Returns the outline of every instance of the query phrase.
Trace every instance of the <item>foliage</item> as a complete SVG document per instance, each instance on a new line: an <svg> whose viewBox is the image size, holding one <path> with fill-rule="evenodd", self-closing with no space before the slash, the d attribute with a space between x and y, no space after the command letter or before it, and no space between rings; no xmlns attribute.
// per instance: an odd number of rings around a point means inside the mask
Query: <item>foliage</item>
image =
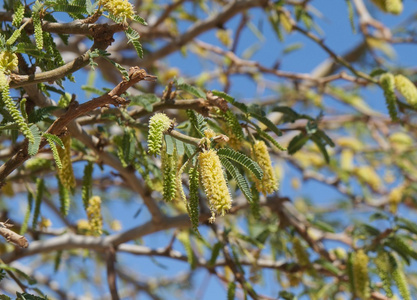
<svg viewBox="0 0 417 300"><path fill-rule="evenodd" d="M417 78L406 47L415 44L417 6L410 1L392 0L301 1L279 0L211 1L45 0L28 1L6 0L0 13L2 28L0 36L0 141L0 234L4 239L0 245L0 299L51 299L75 292L75 298L136 298L138 293L152 299L193 298L216 289L208 279L201 288L193 285L203 269L222 284L223 299L411 299L417 290L416 263L416 144ZM154 269L169 270L166 276L153 276ZM28 240L29 249L14 249ZM273 281L273 290L265 288L265 283ZM144 259L153 267L142 268ZM73 284L82 281L84 290ZM96 276L104 270L108 276ZM334 40L336 27L339 40Z"/></svg>

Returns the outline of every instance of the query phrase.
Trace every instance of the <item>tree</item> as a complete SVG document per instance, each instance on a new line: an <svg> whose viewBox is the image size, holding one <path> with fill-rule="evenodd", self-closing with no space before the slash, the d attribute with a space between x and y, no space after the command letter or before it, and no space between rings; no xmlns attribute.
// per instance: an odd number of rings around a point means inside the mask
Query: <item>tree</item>
<svg viewBox="0 0 417 300"><path fill-rule="evenodd" d="M14 0L5 0L0 16L2 31L0 38L1 140L0 165L1 200L0 233L5 239L1 246L0 260L1 299L89 298L129 299L144 294L146 299L200 298L247 299L389 299L396 296L409 300L417 285L411 264L417 259L415 214L417 185L414 116L417 109L417 89L414 84L415 72L408 57L395 58L395 51L410 56L403 46L415 44L415 4L398 0L356 0L336 1L286 0L138 1L133 5L126 0L37 0L31 3ZM337 18L338 37L331 25L322 21ZM311 71L302 71L321 60Z"/></svg>

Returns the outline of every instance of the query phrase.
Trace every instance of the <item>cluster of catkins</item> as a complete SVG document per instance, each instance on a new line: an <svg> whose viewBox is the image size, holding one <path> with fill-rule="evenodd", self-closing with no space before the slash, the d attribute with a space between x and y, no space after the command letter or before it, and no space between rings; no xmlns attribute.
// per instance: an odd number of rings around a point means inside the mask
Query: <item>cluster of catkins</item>
<svg viewBox="0 0 417 300"><path fill-rule="evenodd" d="M232 206L232 200L224 174L221 162L216 150L209 147L203 147L198 155L198 170L200 182L208 199L209 206L213 215L224 215ZM163 199L170 200L174 198L176 194L173 189L178 190L176 185L181 185L181 181L177 179L181 172L177 173L175 153L172 156L165 153L161 153L161 147L163 150L163 138L164 132L170 128L172 122L164 113L157 113L149 120L148 149L148 153L152 155L161 154L163 167ZM261 168L264 174L262 179L258 179L254 178L257 190L265 195L272 193L278 189L278 185L277 180L272 168L271 161L266 144L262 141L256 141L252 148L252 158ZM207 140L214 137L215 133L211 130L206 130L205 134Z"/></svg>

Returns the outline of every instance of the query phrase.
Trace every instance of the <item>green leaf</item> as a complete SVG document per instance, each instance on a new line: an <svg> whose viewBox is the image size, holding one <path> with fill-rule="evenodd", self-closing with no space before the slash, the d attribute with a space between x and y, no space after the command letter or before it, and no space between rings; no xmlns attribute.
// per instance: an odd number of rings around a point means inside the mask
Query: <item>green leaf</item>
<svg viewBox="0 0 417 300"><path fill-rule="evenodd" d="M244 167L248 169L257 179L261 180L263 176L263 172L261 168L257 163L247 156L245 154L237 152L230 148L222 148L217 151L218 156L223 156L242 165Z"/></svg>
<svg viewBox="0 0 417 300"><path fill-rule="evenodd" d="M37 154L41 141L41 133L39 129L36 125L33 125L29 128L33 135L34 139L34 143L29 142L28 147L28 154L31 156L33 156Z"/></svg>
<svg viewBox="0 0 417 300"><path fill-rule="evenodd" d="M140 36L138 32L133 29L129 26L127 30L125 30L126 37L128 38L128 44L131 42L137 53L140 58L143 58L143 49L141 44L139 41Z"/></svg>
<svg viewBox="0 0 417 300"><path fill-rule="evenodd" d="M239 188L242 192L249 203L253 202L252 195L250 188L246 180L242 174L239 171L227 158L223 156L219 156L220 160L222 164L230 174L236 181L237 184Z"/></svg>
<svg viewBox="0 0 417 300"><path fill-rule="evenodd" d="M329 271L334 274L338 276L340 275L340 269L332 264L332 263L326 260L322 259L319 259L314 262L322 266L325 270Z"/></svg>
<svg viewBox="0 0 417 300"><path fill-rule="evenodd" d="M315 135L315 134L311 136L311 140L316 144L323 156L324 157L327 164L330 162L330 158L326 148L324 144L323 144L321 139L319 138Z"/></svg>
<svg viewBox="0 0 417 300"><path fill-rule="evenodd" d="M294 137L290 142L288 146L288 153L291 155L295 153L301 149L306 143L309 139L309 136L304 134L305 133L300 133L300 134Z"/></svg>
<svg viewBox="0 0 417 300"><path fill-rule="evenodd" d="M264 138L271 143L280 150L282 151L286 151L287 149L282 146L282 145L277 142L275 138L274 138L266 132L262 130L258 127L256 129L259 136L263 137Z"/></svg>
<svg viewBox="0 0 417 300"><path fill-rule="evenodd" d="M21 226L20 231L20 235L24 235L26 233L28 225L31 212L33 204L33 195L31 191L28 191L27 200L27 207L24 219Z"/></svg>
<svg viewBox="0 0 417 300"><path fill-rule="evenodd" d="M183 156L185 152L184 143L181 141L174 138L175 146L176 144L177 153L179 157Z"/></svg>
<svg viewBox="0 0 417 300"><path fill-rule="evenodd" d="M131 101L129 105L130 106L136 105L141 106L146 110L149 112L152 112L153 110L153 104L161 101L161 99L154 94L143 94L141 95L133 96L129 96L129 100Z"/></svg>
<svg viewBox="0 0 417 300"><path fill-rule="evenodd" d="M417 225L416 223L409 220L405 218L400 217L396 217L397 223L398 221L397 226L402 229L407 230L412 233L417 234Z"/></svg>
<svg viewBox="0 0 417 300"><path fill-rule="evenodd" d="M17 274L21 277L25 279L29 285L33 285L37 283L35 279L31 277L24 272L17 268L1 263L0 264L0 269L13 272Z"/></svg>
<svg viewBox="0 0 417 300"><path fill-rule="evenodd" d="M196 87L195 87L184 82L182 81L184 80L177 79L179 80L175 80L175 81L177 88L177 89L185 91L196 97L205 99L206 101L206 94L200 88Z"/></svg>
<svg viewBox="0 0 417 300"><path fill-rule="evenodd" d="M218 256L219 256L221 250L223 246L223 244L222 242L218 242L213 246L211 256L208 262L208 266L214 266Z"/></svg>
<svg viewBox="0 0 417 300"><path fill-rule="evenodd" d="M200 137L204 137L204 131L208 129L206 120L205 119L202 115L192 110L188 110L186 111L188 118L189 116L189 120L193 127L197 132Z"/></svg>
<svg viewBox="0 0 417 300"><path fill-rule="evenodd" d="M143 25L147 26L148 24L143 18L137 15L134 15L133 20Z"/></svg>
<svg viewBox="0 0 417 300"><path fill-rule="evenodd" d="M213 90L211 91L213 95L217 96L224 99L228 102L232 104L235 102L235 99L231 96L224 92L215 90Z"/></svg>
<svg viewBox="0 0 417 300"><path fill-rule="evenodd" d="M35 204L32 222L32 228L35 229L36 229L37 224L40 213L40 208L43 197L43 195L45 191L45 187L44 180L40 178L38 178L36 184L36 191Z"/></svg>
<svg viewBox="0 0 417 300"><path fill-rule="evenodd" d="M166 148L166 153L169 155L173 155L174 151L174 142L173 138L169 135L164 135Z"/></svg>
<svg viewBox="0 0 417 300"><path fill-rule="evenodd" d="M227 300L233 300L235 299L236 283L232 281L228 285L227 296Z"/></svg>
<svg viewBox="0 0 417 300"><path fill-rule="evenodd" d="M279 130L275 124L271 122L268 118L256 113L251 113L250 116L258 120L264 124L267 128L273 132L278 136L282 136L282 134L281 130Z"/></svg>
<svg viewBox="0 0 417 300"><path fill-rule="evenodd" d="M28 122L31 123L37 123L42 121L48 117L52 115L53 112L59 109L59 107L55 106L50 106L46 107L40 108L31 112L28 117Z"/></svg>
<svg viewBox="0 0 417 300"><path fill-rule="evenodd" d="M291 44L284 48L283 53L283 54L287 54L300 49L305 46L302 43L298 42Z"/></svg>

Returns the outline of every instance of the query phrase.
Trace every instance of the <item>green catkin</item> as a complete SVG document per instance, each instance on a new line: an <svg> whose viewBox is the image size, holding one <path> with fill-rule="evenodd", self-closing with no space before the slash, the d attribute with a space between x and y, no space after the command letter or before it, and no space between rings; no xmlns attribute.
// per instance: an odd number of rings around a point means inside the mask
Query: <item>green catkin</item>
<svg viewBox="0 0 417 300"><path fill-rule="evenodd" d="M39 50L42 50L43 48L43 38L42 21L41 21L39 12L34 12L33 10L32 15L32 20L34 29L34 33L36 45Z"/></svg>
<svg viewBox="0 0 417 300"><path fill-rule="evenodd" d="M404 300L412 300L409 287L404 273L402 267L399 262L393 255L389 254L389 259L392 271L391 275L397 287L399 292L403 299Z"/></svg>
<svg viewBox="0 0 417 300"><path fill-rule="evenodd" d="M20 130L30 143L34 143L35 139L28 125L19 111L15 106L11 97L8 84L6 75L0 71L0 85L2 100L5 105L8 112L9 112L13 119L17 124Z"/></svg>
<svg viewBox="0 0 417 300"><path fill-rule="evenodd" d="M171 125L171 121L165 114L161 113L157 113L153 116L152 116L149 122L148 146L148 151L150 155L159 155L161 151L162 142L163 134Z"/></svg>
<svg viewBox="0 0 417 300"><path fill-rule="evenodd" d="M12 24L15 27L19 27L19 26L23 19L24 15L25 7L20 1L16 1L15 3L14 10L14 14Z"/></svg>
<svg viewBox="0 0 417 300"><path fill-rule="evenodd" d="M234 282L230 282L228 286L227 295L227 300L234 300L235 298L236 283Z"/></svg>
<svg viewBox="0 0 417 300"><path fill-rule="evenodd" d="M390 116L393 121L397 121L398 119L397 111L396 106L397 98L394 91L395 87L395 76L390 73L385 73L380 76L379 82L384 92L384 95L389 113Z"/></svg>
<svg viewBox="0 0 417 300"><path fill-rule="evenodd" d="M395 78L395 84L396 88L404 97L408 104L415 106L417 105L417 89L413 82L412 82L406 77L402 75L396 75Z"/></svg>
<svg viewBox="0 0 417 300"><path fill-rule="evenodd" d="M197 264L196 256L194 254L191 244L190 236L187 232L183 231L177 237L178 239L183 245L187 255L188 263L189 263L192 270L193 270L196 268Z"/></svg>
<svg viewBox="0 0 417 300"><path fill-rule="evenodd" d="M58 176L57 178L58 182L58 187L60 203L60 210L63 216L67 216L70 208L70 192L62 183Z"/></svg>
<svg viewBox="0 0 417 300"><path fill-rule="evenodd" d="M171 201L176 198L177 190L177 160L176 153L175 149L173 155L169 155L165 150L161 155L162 161L163 183L163 199L166 201Z"/></svg>
<svg viewBox="0 0 417 300"><path fill-rule="evenodd" d="M59 269L61 263L62 257L63 250L62 252L62 250L58 250L60 251L57 251L54 259L54 272L56 273Z"/></svg>
<svg viewBox="0 0 417 300"><path fill-rule="evenodd" d="M45 191L45 187L44 180L38 178L36 184L36 191L35 204L32 223L32 228L35 229L36 229L40 213L40 209L44 191Z"/></svg>
<svg viewBox="0 0 417 300"><path fill-rule="evenodd" d="M374 260L375 266L376 264L378 274L381 279L382 283L382 286L385 292L387 297L393 297L393 295L391 287L391 274L392 272L388 254L386 252L380 251L377 256Z"/></svg>
<svg viewBox="0 0 417 300"><path fill-rule="evenodd" d="M353 260L353 274L355 290L357 296L362 299L368 299L370 294L369 287L368 265L369 259L366 253L361 249L354 253Z"/></svg>
<svg viewBox="0 0 417 300"><path fill-rule="evenodd" d="M309 256L306 250L299 239L297 238L293 238L293 250L296 258L301 267L305 267L310 265Z"/></svg>
<svg viewBox="0 0 417 300"><path fill-rule="evenodd" d="M84 169L82 186L81 195L83 203L85 210L88 206L88 202L92 195L92 182L93 164L92 162L88 162Z"/></svg>
<svg viewBox="0 0 417 300"><path fill-rule="evenodd" d="M242 128L236 116L232 111L229 110L224 113L223 114L224 117L228 126L228 127L235 138L240 141L241 140L242 140L244 136Z"/></svg>
<svg viewBox="0 0 417 300"><path fill-rule="evenodd" d="M187 205L188 211L190 218L192 226L192 229L197 232L198 232L199 220L199 196L198 192L199 182L199 176L198 169L196 168L190 168L189 171L189 201Z"/></svg>
<svg viewBox="0 0 417 300"><path fill-rule="evenodd" d="M31 212L33 204L33 196L32 192L29 191L28 193L27 200L28 204L27 205L27 209L25 215L24 220L22 223L22 225L20 231L20 235L24 235L25 234L27 230Z"/></svg>
<svg viewBox="0 0 417 300"><path fill-rule="evenodd" d="M27 169L34 172L37 171L45 169L48 170L52 168L51 160L44 158L39 158L35 157L27 161L25 165Z"/></svg>

